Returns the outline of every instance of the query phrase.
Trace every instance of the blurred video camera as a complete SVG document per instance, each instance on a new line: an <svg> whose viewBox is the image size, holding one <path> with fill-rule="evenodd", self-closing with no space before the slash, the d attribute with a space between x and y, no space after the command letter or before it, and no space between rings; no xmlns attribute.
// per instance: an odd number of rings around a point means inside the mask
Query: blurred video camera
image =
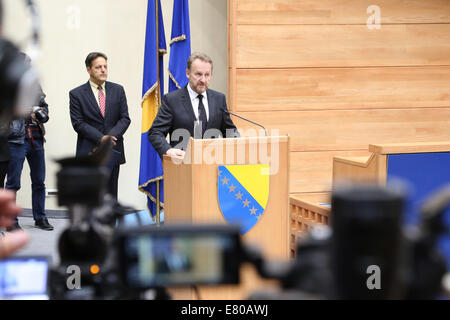
<svg viewBox="0 0 450 320"><path fill-rule="evenodd" d="M40 93L39 77L35 69L25 63L17 47L9 41L0 37L0 122L4 124L14 118L27 117L32 111L32 107L39 97ZM5 128L0 134L5 136L8 132Z"/></svg>
<svg viewBox="0 0 450 320"><path fill-rule="evenodd" d="M406 194L402 188L373 185L353 185L336 188L332 194L331 226L314 227L306 237L297 243L297 257L284 268L289 271L270 276L279 280L283 288L283 292L275 294L261 292L253 294L252 299L384 299L434 299L443 298L449 291L448 285L443 284L448 269L442 251L438 250L438 243L443 236L448 237L450 233L446 226L444 214L450 203L450 187L444 188L428 200L421 209L422 222L420 226L404 226L402 221L405 208Z"/></svg>
<svg viewBox="0 0 450 320"><path fill-rule="evenodd" d="M67 207L69 211L70 225L61 235L58 241L58 248L60 260L59 265L50 271L50 297L58 299L98 299L119 298L116 276L117 270L115 251L112 247L113 236L119 219L133 209L123 207L116 201L106 194L106 184L110 175L107 164L113 144L109 141L101 145L93 154L80 157L63 159L58 161L62 169L57 173L58 205ZM81 288L72 288L68 282L68 276L67 272L72 269L78 270L81 278L76 281L82 284ZM91 272L93 266L99 269L96 273Z"/></svg>
<svg viewBox="0 0 450 320"><path fill-rule="evenodd" d="M25 61L21 52L12 42L4 38L0 34L0 130L0 135L3 136L7 135L9 130L9 123L11 119L22 118L28 117L32 111L32 107L39 98L41 92L38 72ZM37 12L37 8L32 0L26 0L25 3L31 14L32 24L32 33L29 44L29 49L34 52L38 52L40 18ZM3 20L3 2L0 0L0 24Z"/></svg>
<svg viewBox="0 0 450 320"><path fill-rule="evenodd" d="M309 235L298 243L296 258L291 261L267 261L258 249L243 243L237 226L167 226L160 228L149 228L121 229L116 235L120 281L126 288L141 292L150 289L159 289L157 298L166 299L170 298L163 290L168 287L207 285L240 284L240 268L243 263L251 263L262 278L279 280L282 290L278 292L255 292L248 299L435 299L443 297L447 289L443 283L447 270L446 262L443 255L438 249L437 243L443 235L449 235L449 230L445 225L444 214L450 202L450 187L442 190L432 197L422 208L422 223L419 227L403 226L405 192L397 188L372 185L359 185L339 188L332 192L332 222L330 227L325 226L314 228Z"/></svg>

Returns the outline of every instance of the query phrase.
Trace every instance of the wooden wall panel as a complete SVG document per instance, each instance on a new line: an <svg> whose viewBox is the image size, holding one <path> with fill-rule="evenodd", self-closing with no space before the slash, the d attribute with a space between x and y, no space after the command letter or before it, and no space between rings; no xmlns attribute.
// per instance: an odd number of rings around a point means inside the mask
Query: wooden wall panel
<svg viewBox="0 0 450 320"><path fill-rule="evenodd" d="M450 135L450 108L420 108L418 109L384 109L362 110L289 111L275 112L241 112L240 115L264 125L268 131L269 135L287 134L291 135L291 151L348 150L368 149L368 144L387 143L439 141L446 141ZM253 129L256 127L239 119L233 119L246 136L253 133L244 131L249 128ZM278 134L272 130L279 130Z"/></svg>
<svg viewBox="0 0 450 320"><path fill-rule="evenodd" d="M337 155L355 156L366 155L369 143L426 142L449 140L450 131L450 0L328 0L229 0L230 33L229 48L229 97L230 108L245 117L265 125L271 134L289 134L291 138L290 179L290 193L296 197L322 195L331 190L332 170L332 156ZM381 11L381 29L370 30L366 24L371 14L366 11L370 5L378 5ZM258 128L235 118L236 125L243 128Z"/></svg>
<svg viewBox="0 0 450 320"><path fill-rule="evenodd" d="M450 66L442 67L396 67L374 68L312 68L290 69L238 69L236 75L236 111L288 111L331 109L393 108L444 107L450 107Z"/></svg>
<svg viewBox="0 0 450 320"><path fill-rule="evenodd" d="M439 24L417 25L410 25L383 25L380 30L369 30L366 25L237 25L235 29L236 35L236 59L235 63L237 68L288 68L311 67L346 67L369 66L409 66L432 65L450 65L450 24Z"/></svg>
<svg viewBox="0 0 450 320"><path fill-rule="evenodd" d="M366 156L370 154L366 149L361 151L351 151L307 152L291 152L290 165L290 193L306 193L331 191L332 179L333 157L336 156Z"/></svg>
<svg viewBox="0 0 450 320"><path fill-rule="evenodd" d="M338 0L247 0L236 1L237 23L242 24L366 24L367 19L372 14L367 14L367 8L375 4L380 7L380 11L383 24L424 23L446 23L450 22L450 6L448 0L427 1L421 0L396 1L388 0Z"/></svg>

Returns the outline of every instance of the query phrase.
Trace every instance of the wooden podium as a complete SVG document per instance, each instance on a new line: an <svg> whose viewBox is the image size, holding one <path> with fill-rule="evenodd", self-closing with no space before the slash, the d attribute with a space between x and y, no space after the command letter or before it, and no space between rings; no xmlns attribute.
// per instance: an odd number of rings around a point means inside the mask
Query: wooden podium
<svg viewBox="0 0 450 320"><path fill-rule="evenodd" d="M333 186L342 182L359 182L377 183L385 186L389 176L402 177L403 174L396 169L395 166L405 168L411 171L436 169L440 167L444 168L448 167L448 156L450 153L450 142L444 141L442 142L427 142L405 143L377 144L371 144L368 148L372 155L366 157L334 157L333 162ZM446 174L447 170L442 170L435 175L439 177ZM423 155L420 162L411 162L419 155ZM420 184L423 183L417 179L406 178L412 182ZM438 166L433 166L433 162L429 163L435 156Z"/></svg>
<svg viewBox="0 0 450 320"><path fill-rule="evenodd" d="M264 213L255 226L243 236L244 243L252 243L260 246L265 258L272 260L288 259L289 248L288 244L289 240L289 136L270 136L268 137L251 137L224 139L205 139L199 140L190 138L184 159L174 158L164 156L163 162L164 174L164 218L165 224L179 223L196 224L218 224L227 223L220 209L218 199L218 165L240 165L269 164L269 197ZM258 289L258 281L250 281L249 287L243 274L240 287L213 287L209 288L201 287L202 299L244 299L253 291ZM174 298L190 299L193 295L185 290L177 289ZM186 292L182 295L178 295L182 290Z"/></svg>

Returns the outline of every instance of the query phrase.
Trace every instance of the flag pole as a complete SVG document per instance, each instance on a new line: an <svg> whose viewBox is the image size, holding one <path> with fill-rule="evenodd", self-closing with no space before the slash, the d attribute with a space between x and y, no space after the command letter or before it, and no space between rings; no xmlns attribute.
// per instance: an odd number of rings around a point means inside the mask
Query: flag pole
<svg viewBox="0 0 450 320"><path fill-rule="evenodd" d="M157 180L156 183L157 190L156 193L156 213L156 219L157 227L160 227L160 180Z"/></svg>
<svg viewBox="0 0 450 320"><path fill-rule="evenodd" d="M155 10L156 10L155 14L156 20L155 18L156 30L156 43L157 55L156 53L157 59L157 81L158 85L156 90L156 94L157 98L156 101L158 108L159 106L160 94L160 81L159 76L160 78L159 69L159 0L155 0ZM159 178L156 182L156 189L157 187L156 194L156 223L157 227L160 227L160 181Z"/></svg>

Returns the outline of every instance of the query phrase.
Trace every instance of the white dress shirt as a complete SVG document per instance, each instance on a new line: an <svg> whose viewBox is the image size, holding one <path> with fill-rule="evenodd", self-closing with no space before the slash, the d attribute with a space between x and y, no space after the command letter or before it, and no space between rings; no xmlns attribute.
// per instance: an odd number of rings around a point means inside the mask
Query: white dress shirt
<svg viewBox="0 0 450 320"><path fill-rule="evenodd" d="M197 120L199 119L199 114L198 110L199 102L198 96L199 94L194 91L190 86L188 83L187 87L189 94L194 113ZM202 93L203 99L203 103L206 113L207 120L209 120L209 108L207 96L206 91Z"/></svg>

